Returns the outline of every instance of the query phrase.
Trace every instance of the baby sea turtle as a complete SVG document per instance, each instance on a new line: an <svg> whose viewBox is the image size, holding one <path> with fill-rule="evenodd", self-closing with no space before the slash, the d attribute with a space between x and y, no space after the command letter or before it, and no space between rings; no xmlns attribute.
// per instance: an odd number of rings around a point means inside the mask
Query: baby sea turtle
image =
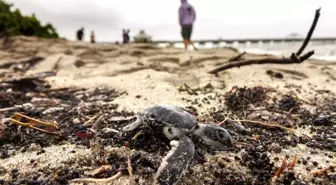
<svg viewBox="0 0 336 185"><path fill-rule="evenodd" d="M220 150L225 149L229 146L232 146L232 139L228 131L218 125L198 123L191 114L182 108L170 105L157 105L146 109L141 113L137 115L137 120L121 129L125 132L129 132L142 127L147 129L151 129L155 132L162 132L170 141L171 149L162 161L160 166L155 176L154 183L162 185L172 185L177 183L182 175L185 173L191 160L194 156L195 150L193 142L189 137L197 136L206 144L214 147Z"/></svg>

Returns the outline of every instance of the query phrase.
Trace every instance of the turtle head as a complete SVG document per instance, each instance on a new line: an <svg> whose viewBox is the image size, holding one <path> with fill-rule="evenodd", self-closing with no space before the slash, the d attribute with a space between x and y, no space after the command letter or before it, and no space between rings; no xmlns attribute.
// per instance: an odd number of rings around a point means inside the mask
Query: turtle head
<svg viewBox="0 0 336 185"><path fill-rule="evenodd" d="M205 134L205 132L206 124L197 123L195 126L193 126L189 132L190 133L194 135L196 135L202 138Z"/></svg>
<svg viewBox="0 0 336 185"><path fill-rule="evenodd" d="M232 138L228 131L225 129L217 125L213 124L201 124L199 123L193 127L190 132L194 135L198 136L200 138L207 144L213 146L217 148L222 149L226 148L228 146L232 146Z"/></svg>

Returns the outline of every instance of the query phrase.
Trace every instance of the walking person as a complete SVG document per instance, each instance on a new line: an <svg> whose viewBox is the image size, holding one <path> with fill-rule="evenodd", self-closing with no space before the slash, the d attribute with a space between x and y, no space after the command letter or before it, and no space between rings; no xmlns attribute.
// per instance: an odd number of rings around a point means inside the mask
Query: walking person
<svg viewBox="0 0 336 185"><path fill-rule="evenodd" d="M195 44L191 41L191 37L193 29L193 25L196 19L196 14L195 10L192 5L189 4L187 0L181 0L181 5L179 9L179 21L181 28L181 32L183 39L184 45L186 51L188 49L188 45L192 45L195 51L196 50L198 49L193 45Z"/></svg>

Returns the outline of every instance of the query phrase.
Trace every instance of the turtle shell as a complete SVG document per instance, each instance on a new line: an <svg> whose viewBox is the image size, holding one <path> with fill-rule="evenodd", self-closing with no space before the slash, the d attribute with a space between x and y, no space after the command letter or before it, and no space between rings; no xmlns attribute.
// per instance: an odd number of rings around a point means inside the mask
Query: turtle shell
<svg viewBox="0 0 336 185"><path fill-rule="evenodd" d="M180 107L169 105L157 105L150 108L145 109L142 115L149 119L156 121L154 122L162 123L173 126L179 128L187 129L189 130L197 124L197 123L193 116L184 109Z"/></svg>

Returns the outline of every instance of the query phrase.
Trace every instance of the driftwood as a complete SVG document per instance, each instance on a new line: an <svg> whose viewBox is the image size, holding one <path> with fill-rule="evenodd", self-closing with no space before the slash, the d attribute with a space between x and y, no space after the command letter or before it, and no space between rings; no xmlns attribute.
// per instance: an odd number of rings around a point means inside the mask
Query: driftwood
<svg viewBox="0 0 336 185"><path fill-rule="evenodd" d="M47 77L55 76L56 74L55 72L49 71L45 71L47 72L42 72L29 75L15 76L8 78L5 79L1 78L0 77L0 82L3 83L18 83L22 82L23 83L28 81L32 81L36 80L37 81Z"/></svg>
<svg viewBox="0 0 336 185"><path fill-rule="evenodd" d="M8 68L12 66L24 65L20 68L20 72L21 71L25 72L26 71L30 68L35 65L39 62L45 59L42 57L37 56L21 61L17 61L9 62L4 64L0 64L0 68Z"/></svg>
<svg viewBox="0 0 336 185"><path fill-rule="evenodd" d="M320 9L316 9L314 20L308 33L302 45L296 53L292 53L290 57L284 58L269 58L257 59L245 60L236 62L232 62L228 63L209 72L210 74L214 74L216 75L220 72L231 68L240 67L248 65L259 64L296 64L301 63L308 59L309 58L314 54L314 50L310 51L307 53L301 56L302 53L308 44L310 40L318 21L320 14Z"/></svg>
<svg viewBox="0 0 336 185"><path fill-rule="evenodd" d="M113 176L109 178L102 179L88 178L80 178L74 179L69 182L74 183L82 183L80 182L84 183L86 182L87 183L91 182L94 183L111 183L116 180L122 176L122 172L119 172Z"/></svg>
<svg viewBox="0 0 336 185"><path fill-rule="evenodd" d="M216 74L227 69L233 68L236 67L240 67L248 65L259 64L290 64L301 63L307 59L314 54L314 51L311 51L300 57L298 57L294 54L289 58L272 58L256 59L246 60L238 62L232 62L218 68L214 70L209 72L209 73L214 74Z"/></svg>
<svg viewBox="0 0 336 185"><path fill-rule="evenodd" d="M244 53L241 53L238 55L229 59L228 62L232 62L239 61L243 55L244 56L246 53L247 52L242 52Z"/></svg>
<svg viewBox="0 0 336 185"><path fill-rule="evenodd" d="M52 71L53 70L59 70L59 64L61 61L63 57L61 56L60 56L53 67Z"/></svg>
<svg viewBox="0 0 336 185"><path fill-rule="evenodd" d="M308 33L307 34L306 38L303 43L299 50L297 51L296 55L299 55L297 56L301 55L301 54L304 50L305 48L308 44L314 31L317 24L318 20L320 16L320 12L321 8L320 8L316 10L314 19L311 27Z"/></svg>

